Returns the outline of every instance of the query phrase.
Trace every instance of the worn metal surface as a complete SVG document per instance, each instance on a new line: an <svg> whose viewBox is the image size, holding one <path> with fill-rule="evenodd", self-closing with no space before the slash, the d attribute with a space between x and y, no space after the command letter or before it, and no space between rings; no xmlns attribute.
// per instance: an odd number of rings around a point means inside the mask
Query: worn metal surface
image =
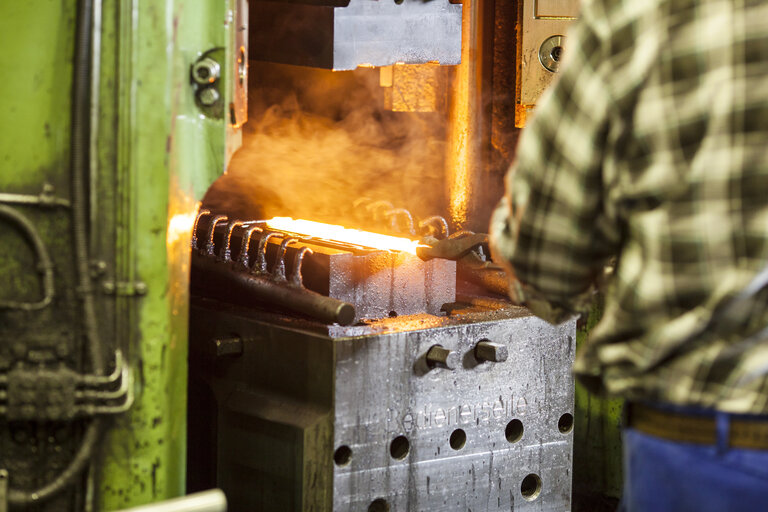
<svg viewBox="0 0 768 512"><path fill-rule="evenodd" d="M305 239L289 233L273 230L262 223L231 221L225 216L212 214L206 210L196 220L194 248L211 257L233 262L233 269L266 275L269 268L273 278L286 281L286 271L293 276L287 280L338 302L327 304L340 312L338 301L352 305L355 310L354 320L421 313L439 314L443 305L455 301L456 289L456 262L440 259L426 261L406 252L375 250L312 238ZM209 293L223 300L212 276L206 276L202 268L204 264L213 273L219 274L218 282L227 279L218 269L198 258L198 271L193 274L193 286L206 284ZM297 296L305 306L292 307L285 301L273 303L290 310L311 314L308 303ZM325 321L334 321L326 315L319 319ZM243 280L233 275L230 281ZM328 308L313 309L317 313ZM279 294L277 289L273 289L275 297ZM262 302L269 299L262 295Z"/></svg>
<svg viewBox="0 0 768 512"><path fill-rule="evenodd" d="M319 327L201 301L192 307L191 391L198 399L191 411L190 443L215 448L191 462L190 475L201 485L219 485L229 496L231 510L334 511L385 510L514 510L558 511L570 510L573 408L573 384L570 369L575 347L575 322L554 327L517 308L456 312L450 318L421 315L382 320L363 325ZM244 342L241 356L212 359L213 341L226 333L236 333ZM426 353L437 344L460 355L454 370L427 365ZM474 356L477 342L490 341L508 349L507 361L483 363ZM217 471L200 477L213 460Z"/></svg>
<svg viewBox="0 0 768 512"><path fill-rule="evenodd" d="M361 65L376 66L388 66L396 63L415 64L435 62L445 65L458 64L461 57L461 6L445 0L425 2L418 0L406 0L373 2L366 0L348 0L344 2L303 2L253 1L250 6L250 49L251 59L341 70L351 70Z"/></svg>
<svg viewBox="0 0 768 512"><path fill-rule="evenodd" d="M519 80L521 81L519 103L526 105L533 105L537 102L540 95L555 78L555 73L559 61L551 58L553 49L558 48L558 41L562 44L568 25L578 16L579 0L523 0L523 12L521 46L520 54L521 58ZM555 53L559 60L561 54L561 50ZM556 35L561 39L552 39Z"/></svg>
<svg viewBox="0 0 768 512"><path fill-rule="evenodd" d="M388 316L409 315L419 313L439 314L443 305L455 301L456 285L455 276L456 262L438 259L425 262L410 254L393 252L376 252L366 255L340 254L329 259L329 296L353 304L356 309L356 318L379 318Z"/></svg>
<svg viewBox="0 0 768 512"><path fill-rule="evenodd" d="M572 434L559 432L558 422L563 415L573 413L570 365L575 345L573 323L556 329L531 316L496 322L481 323L373 338L341 341L337 354L334 447L347 446L352 450L351 463L334 471L334 510L361 510L378 498L385 500L392 510L568 510L570 503ZM462 365L454 371L439 369L425 372L419 364L421 356L436 342L463 355ZM502 363L480 363L474 356L474 344L484 338L506 345L510 352L509 360ZM538 475L543 483L539 495L530 501L522 495L521 484L528 474ZM392 442L404 435L411 447L401 461L392 454ZM514 420L522 423L522 438L516 440ZM463 430L466 440L456 439Z"/></svg>

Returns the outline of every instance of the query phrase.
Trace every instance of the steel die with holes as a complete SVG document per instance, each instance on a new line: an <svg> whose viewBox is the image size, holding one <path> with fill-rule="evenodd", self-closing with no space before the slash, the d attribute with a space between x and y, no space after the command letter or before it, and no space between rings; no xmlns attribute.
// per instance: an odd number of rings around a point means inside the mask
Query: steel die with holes
<svg viewBox="0 0 768 512"><path fill-rule="evenodd" d="M389 506L389 510L569 510L571 497L573 382L570 370L575 348L575 320L559 326L548 325L521 308L460 312L444 318L426 315L392 318L349 327L329 326L199 301L193 308L192 370L204 378L190 387L190 393L211 395L211 409L190 412L216 424L207 429L204 420L189 432L192 437L214 430L216 439L194 441L215 447L215 484L224 489L234 509L359 511ZM216 358L207 347L208 342L235 333L244 341L241 355ZM427 365L426 353L437 344L458 354L460 363L453 370ZM508 360L495 362L476 360L476 343L483 341L507 346Z"/></svg>

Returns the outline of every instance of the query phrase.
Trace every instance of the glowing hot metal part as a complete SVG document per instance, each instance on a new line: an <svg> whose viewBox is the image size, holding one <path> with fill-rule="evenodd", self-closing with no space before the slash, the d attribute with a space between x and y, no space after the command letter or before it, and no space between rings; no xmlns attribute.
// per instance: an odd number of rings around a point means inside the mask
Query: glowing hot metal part
<svg viewBox="0 0 768 512"><path fill-rule="evenodd" d="M269 227L278 230L329 240L378 249L407 252L415 255L417 247L422 245L418 241L408 239L352 229L337 225L326 224L307 220L296 220L289 217L276 217L266 222Z"/></svg>

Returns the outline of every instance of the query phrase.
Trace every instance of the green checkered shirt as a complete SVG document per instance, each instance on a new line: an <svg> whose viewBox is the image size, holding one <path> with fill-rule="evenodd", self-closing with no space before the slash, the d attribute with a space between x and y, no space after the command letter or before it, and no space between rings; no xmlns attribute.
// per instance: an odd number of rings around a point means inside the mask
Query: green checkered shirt
<svg viewBox="0 0 768 512"><path fill-rule="evenodd" d="M508 175L507 191L490 224L495 259L504 263L514 279L511 293L544 318L555 323L586 310L597 288L605 293L604 315L577 356L575 370L584 383L624 398L703 406L734 412L768 413L768 335L760 331L768 326L768 292L760 290L733 303L733 299L768 265L768 1L754 0L586 0L566 43L565 61L558 80L542 98L520 142L516 161ZM606 280L605 267L615 269Z"/></svg>

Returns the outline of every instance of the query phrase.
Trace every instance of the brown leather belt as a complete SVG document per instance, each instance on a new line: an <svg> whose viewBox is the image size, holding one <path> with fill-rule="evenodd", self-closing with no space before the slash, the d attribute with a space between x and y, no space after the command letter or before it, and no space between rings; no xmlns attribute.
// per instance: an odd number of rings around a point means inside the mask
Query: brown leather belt
<svg viewBox="0 0 768 512"><path fill-rule="evenodd" d="M702 416L658 409L638 403L628 403L626 423L630 427L647 434L672 441L699 444L716 444L717 440L715 416ZM737 448L768 450L768 417L757 417L753 419L740 416L730 416L729 446Z"/></svg>

